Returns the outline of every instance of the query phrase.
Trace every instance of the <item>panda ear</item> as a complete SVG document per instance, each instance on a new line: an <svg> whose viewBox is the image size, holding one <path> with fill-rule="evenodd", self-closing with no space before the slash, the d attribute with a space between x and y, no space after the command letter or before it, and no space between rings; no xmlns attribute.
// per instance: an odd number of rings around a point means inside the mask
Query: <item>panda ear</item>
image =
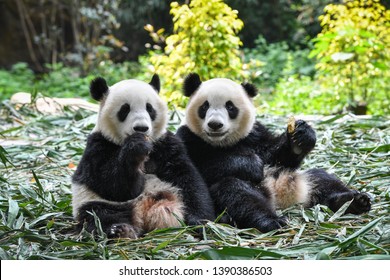
<svg viewBox="0 0 390 280"><path fill-rule="evenodd" d="M90 86L90 93L93 99L94 99L97 101L101 101L104 95L106 95L108 92L108 88L107 83L105 79L101 77L98 77L91 81Z"/></svg>
<svg viewBox="0 0 390 280"><path fill-rule="evenodd" d="M188 74L184 80L183 89L184 94L186 97L190 97L199 87L202 83L202 82L198 74L194 73L190 73L189 76Z"/></svg>
<svg viewBox="0 0 390 280"><path fill-rule="evenodd" d="M246 83L241 83L242 86L246 92L250 97L255 97L258 93L256 86L252 85L254 84Z"/></svg>
<svg viewBox="0 0 390 280"><path fill-rule="evenodd" d="M158 75L156 74L154 74L149 84L157 91L158 94L160 91L160 79Z"/></svg>

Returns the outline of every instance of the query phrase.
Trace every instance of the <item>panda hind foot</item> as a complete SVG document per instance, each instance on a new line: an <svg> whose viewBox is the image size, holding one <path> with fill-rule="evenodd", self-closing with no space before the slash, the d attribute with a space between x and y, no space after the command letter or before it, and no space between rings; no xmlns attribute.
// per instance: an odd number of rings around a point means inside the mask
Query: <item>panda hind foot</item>
<svg viewBox="0 0 390 280"><path fill-rule="evenodd" d="M355 192L353 196L353 200L348 208L347 207L346 213L356 214L360 214L365 213L370 211L371 207L371 200L368 194L363 192Z"/></svg>
<svg viewBox="0 0 390 280"><path fill-rule="evenodd" d="M111 239L116 238L126 238L135 239L139 236L140 232L136 228L129 224L125 223L117 223L110 226L112 227L109 228L107 236Z"/></svg>
<svg viewBox="0 0 390 280"><path fill-rule="evenodd" d="M288 220L287 219L285 216L280 216L282 217L273 218L261 219L256 227L259 230L264 233L267 232L274 230L277 230L287 225Z"/></svg>
<svg viewBox="0 0 390 280"><path fill-rule="evenodd" d="M159 191L145 192L142 196L138 198L135 209L136 215L144 225L142 227L145 232L147 232L157 229L171 227L175 227L180 226L180 220L184 220L184 205L181 199L177 193L167 190L163 190Z"/></svg>

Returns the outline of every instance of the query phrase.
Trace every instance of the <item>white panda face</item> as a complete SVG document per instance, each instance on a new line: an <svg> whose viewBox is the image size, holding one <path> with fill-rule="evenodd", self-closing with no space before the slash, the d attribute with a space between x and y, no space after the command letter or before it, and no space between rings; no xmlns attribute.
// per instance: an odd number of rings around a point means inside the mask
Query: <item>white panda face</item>
<svg viewBox="0 0 390 280"><path fill-rule="evenodd" d="M158 139L165 131L167 120L167 106L161 99L156 91L151 85L141 81L135 80L125 80L115 84L108 89L108 93L102 99L98 118L98 122L94 131L99 131L107 138L120 146L127 136L131 135L136 132L143 133L153 140Z"/></svg>
<svg viewBox="0 0 390 280"><path fill-rule="evenodd" d="M186 109L186 123L192 132L199 136L204 140L214 146L230 146L235 144L240 140L246 137L253 127L255 120L255 109L249 96L242 86L228 79L212 79L202 83L197 90L191 97L190 101Z"/></svg>

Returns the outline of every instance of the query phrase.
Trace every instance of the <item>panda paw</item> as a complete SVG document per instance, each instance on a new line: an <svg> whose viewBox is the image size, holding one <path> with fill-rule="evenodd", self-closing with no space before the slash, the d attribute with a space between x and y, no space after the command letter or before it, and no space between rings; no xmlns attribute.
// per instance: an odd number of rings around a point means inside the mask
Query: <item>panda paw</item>
<svg viewBox="0 0 390 280"><path fill-rule="evenodd" d="M285 216L280 216L282 217L270 218L265 219L264 217L261 219L256 227L258 229L263 233L268 232L273 230L277 230L287 225L288 220L287 219Z"/></svg>
<svg viewBox="0 0 390 280"><path fill-rule="evenodd" d="M370 196L366 193L362 192L358 192L356 191L353 196L353 200L349 207L347 208L346 213L356 214L360 214L365 213L370 211L371 207L371 201Z"/></svg>
<svg viewBox="0 0 390 280"><path fill-rule="evenodd" d="M128 153L134 157L141 158L147 157L152 150L153 146L153 145L149 140L147 136L141 133L134 133L126 138L125 141L124 145L124 149L126 149Z"/></svg>
<svg viewBox="0 0 390 280"><path fill-rule="evenodd" d="M288 131L287 133L292 145L293 152L296 154L308 153L309 152L314 148L316 141L316 136L315 132L311 126L304 121L302 120L298 120L295 122L295 126L292 131Z"/></svg>
<svg viewBox="0 0 390 280"><path fill-rule="evenodd" d="M137 238L139 233L134 227L129 224L123 223L119 223L117 224L113 224L109 229L107 233L108 238L112 239L115 238L126 238L135 239Z"/></svg>

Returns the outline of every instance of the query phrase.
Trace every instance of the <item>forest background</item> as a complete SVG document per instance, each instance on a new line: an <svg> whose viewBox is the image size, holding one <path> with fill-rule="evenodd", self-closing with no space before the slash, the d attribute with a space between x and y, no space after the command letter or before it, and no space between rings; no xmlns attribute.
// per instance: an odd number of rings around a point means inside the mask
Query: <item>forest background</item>
<svg viewBox="0 0 390 280"><path fill-rule="evenodd" d="M293 113L318 114L333 114L348 111L358 114L384 115L389 113L390 61L390 2L386 0L358 0L354 1L310 0L293 1L289 0L242 0L212 1L191 1L128 0L69 0L65 1L49 0L1 0L0 5L0 23L2 30L0 37L0 101L19 91L58 97L88 97L88 84L93 77L100 75L104 77L112 84L122 79L135 78L148 80L155 71L163 77L163 95L174 107L184 107L186 101L181 97L180 86L185 75L194 71L199 73L204 80L217 76L253 82L260 90L260 95L255 101L260 113L284 114Z"/></svg>

